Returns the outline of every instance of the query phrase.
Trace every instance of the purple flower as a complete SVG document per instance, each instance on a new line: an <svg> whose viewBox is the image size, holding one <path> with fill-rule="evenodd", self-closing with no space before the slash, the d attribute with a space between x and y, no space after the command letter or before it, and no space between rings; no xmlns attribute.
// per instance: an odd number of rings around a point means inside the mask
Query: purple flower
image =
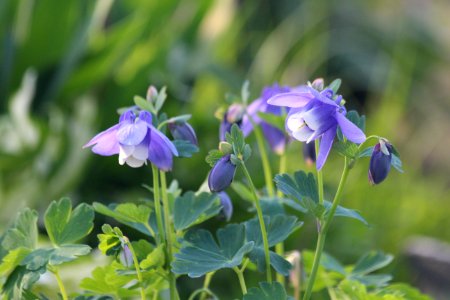
<svg viewBox="0 0 450 300"><path fill-rule="evenodd" d="M245 107L240 104L237 103L230 105L228 109L224 114L219 130L219 136L221 141L226 141L226 133L230 133L231 128L233 124L237 124L240 127L244 134L244 136L248 136L251 131L251 124L248 119L245 115Z"/></svg>
<svg viewBox="0 0 450 300"><path fill-rule="evenodd" d="M230 155L226 155L216 162L216 163L209 174L208 180L208 184L209 188L212 192L220 192L226 189L231 183L234 177L236 169L236 165L233 164L230 159Z"/></svg>
<svg viewBox="0 0 450 300"><path fill-rule="evenodd" d="M168 128L172 135L174 139L183 140L184 140L188 141L194 145L198 146L198 142L196 134L194 130L190 124L186 122L172 122L168 124Z"/></svg>
<svg viewBox="0 0 450 300"><path fill-rule="evenodd" d="M392 145L387 142L383 140L379 140L381 141L377 144L375 146L371 156L368 174L368 177L371 184L379 184L387 177L389 172L390 172L392 156L393 149Z"/></svg>
<svg viewBox="0 0 450 300"><path fill-rule="evenodd" d="M171 170L173 163L173 156L178 156L178 152L172 142L162 133L152 125L152 116L149 112L141 111L137 117L132 110L128 110L120 116L119 123L108 129L98 134L82 147L84 148L93 146L92 151L97 154L104 156L109 156L119 154L119 164L126 164L134 168L140 167L147 163L147 159L161 170L166 171Z"/></svg>
<svg viewBox="0 0 450 300"><path fill-rule="evenodd" d="M365 133L345 117L346 112L345 108L341 104L342 98L339 94L335 96L331 89L326 89L320 92L309 86L302 86L297 88L295 92L279 94L269 99L268 103L277 106L286 106L291 108L286 119L286 131L294 138L300 141L308 143L318 138L321 138L321 142L316 166L319 171L323 166L331 149L338 126L339 126L344 136L349 140L355 143L362 143L366 138Z"/></svg>
<svg viewBox="0 0 450 300"><path fill-rule="evenodd" d="M231 219L233 211L233 206L230 198L227 193L222 191L218 193L222 207L221 213L225 216L225 220L228 221Z"/></svg>
<svg viewBox="0 0 450 300"><path fill-rule="evenodd" d="M127 244L123 244L122 249L121 253L120 251L119 259L123 266L130 267L133 265L133 260L131 252Z"/></svg>

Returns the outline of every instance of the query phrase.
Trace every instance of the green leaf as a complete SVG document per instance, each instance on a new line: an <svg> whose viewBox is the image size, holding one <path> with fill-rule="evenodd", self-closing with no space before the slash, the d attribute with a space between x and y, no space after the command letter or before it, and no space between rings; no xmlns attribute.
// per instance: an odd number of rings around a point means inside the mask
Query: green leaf
<svg viewBox="0 0 450 300"><path fill-rule="evenodd" d="M259 112L258 111L258 116L265 121L276 128L282 131L283 133L285 130L285 116L281 115L277 115L269 113Z"/></svg>
<svg viewBox="0 0 450 300"><path fill-rule="evenodd" d="M335 212L335 216L338 217L345 217L355 219L361 222L367 226L369 226L369 223L362 217L358 211L351 209L338 205ZM324 201L324 205L326 210L326 215L330 211L332 204L332 203L328 201Z"/></svg>
<svg viewBox="0 0 450 300"><path fill-rule="evenodd" d="M47 264L54 265L58 265L63 263L72 261L76 259L80 256L86 255L90 253L91 248L86 245L64 245L57 248L43 248L37 249L28 254L22 261L19 265L26 266L27 270L36 271L42 268L46 268Z"/></svg>
<svg viewBox="0 0 450 300"><path fill-rule="evenodd" d="M80 284L80 288L97 294L108 295L113 295L121 297L130 297L136 293L124 287L128 283L136 278L134 275L118 275L117 270L121 267L118 263L114 263L108 266L95 268L92 272L92 277L83 279Z"/></svg>
<svg viewBox="0 0 450 300"><path fill-rule="evenodd" d="M242 103L247 104L249 99L250 93L249 88L250 82L247 80L245 80L242 86L241 91L241 95Z"/></svg>
<svg viewBox="0 0 450 300"><path fill-rule="evenodd" d="M333 91L335 95L338 91L340 87L342 82L341 79L337 78L338 79L333 80L328 86L329 89L333 90Z"/></svg>
<svg viewBox="0 0 450 300"><path fill-rule="evenodd" d="M345 141L341 140L334 143L333 147L336 151L342 155L352 159L359 157L359 153L358 146L355 144L347 140Z"/></svg>
<svg viewBox="0 0 450 300"><path fill-rule="evenodd" d="M393 256L389 254L385 254L382 252L376 251L372 251L362 256L355 265L351 273L354 275L364 275L372 272L382 268L386 266L392 262Z"/></svg>
<svg viewBox="0 0 450 300"><path fill-rule="evenodd" d="M290 196L295 202L293 206L287 201L283 201L302 212L309 212L320 218L324 211L324 207L318 204L318 197L316 181L312 173L307 174L303 171L299 171L294 174L294 178L287 174L282 174L276 175L275 180L278 189L282 191L286 196Z"/></svg>
<svg viewBox="0 0 450 300"><path fill-rule="evenodd" d="M132 245L138 261L140 261L146 258L148 254L152 252L155 248L154 245L143 239L138 240L140 241L135 241L131 242Z"/></svg>
<svg viewBox="0 0 450 300"><path fill-rule="evenodd" d="M253 203L253 195L251 191L247 186L242 183L237 181L233 181L231 185L232 188L242 199Z"/></svg>
<svg viewBox="0 0 450 300"><path fill-rule="evenodd" d="M215 149L210 151L209 151L207 156L205 160L211 167L215 167L214 166L217 162L217 161L221 159L224 155L220 150Z"/></svg>
<svg viewBox="0 0 450 300"><path fill-rule="evenodd" d="M9 251L9 252L4 258L3 256L2 262L0 265L0 276L4 277L9 275L13 271L32 250L28 248L23 247L19 247L19 248Z"/></svg>
<svg viewBox="0 0 450 300"><path fill-rule="evenodd" d="M409 299L420 300L430 300L432 299L428 296L421 293L420 292L420 291L413 287L409 286L405 284L392 284L390 285L379 292L380 296L387 295L395 295L401 297L400 299L404 299L405 300Z"/></svg>
<svg viewBox="0 0 450 300"><path fill-rule="evenodd" d="M165 101L167 97L166 88L166 86L163 86L158 92L157 98L155 102L155 107L156 111L159 111L162 107L163 106Z"/></svg>
<svg viewBox="0 0 450 300"><path fill-rule="evenodd" d="M136 206L138 205L130 203L122 204L113 204L106 206L98 202L94 202L93 205L95 211L99 213L115 219L117 221L121 223L139 231L149 236L155 236L155 232L157 232L156 226L155 226L149 221L156 218L152 218L154 215L149 207L142 205ZM149 216L145 222L144 220L144 215L147 214L148 210L150 210ZM139 212L142 208L143 212Z"/></svg>
<svg viewBox="0 0 450 300"><path fill-rule="evenodd" d="M246 145L245 142L244 136L241 130L237 124L233 124L230 131L231 132L226 134L226 141L232 145L234 154L238 157L244 154L244 149Z"/></svg>
<svg viewBox="0 0 450 300"><path fill-rule="evenodd" d="M297 222L297 218L292 216L281 215L277 215L272 217L264 216L264 220L268 237L269 247L272 247L288 238L291 233L300 227L302 223ZM265 270L265 260L262 236L258 218L255 218L245 223L247 241L252 241L254 244L253 250L249 253L249 257L253 262L257 264L258 269L262 272ZM288 275L292 265L283 258L274 252L270 252L270 258L271 264L277 272L286 276Z"/></svg>
<svg viewBox="0 0 450 300"><path fill-rule="evenodd" d="M287 300L288 298L287 294L282 285L278 282L274 282L270 283L266 282L259 282L259 288L255 287L249 289L247 294L244 295L243 300Z"/></svg>
<svg viewBox="0 0 450 300"><path fill-rule="evenodd" d="M276 198L261 198L260 201L261 207L263 214L269 216L269 217L273 217L277 215L284 215L286 214L284 208L280 199Z"/></svg>
<svg viewBox="0 0 450 300"><path fill-rule="evenodd" d="M44 217L45 226L50 239L54 245L58 245L69 244L77 241L89 234L93 227L94 211L89 205L83 203L78 206L72 212L72 207L70 199L66 198L62 198L59 202L53 201L48 208Z"/></svg>
<svg viewBox="0 0 450 300"><path fill-rule="evenodd" d="M27 208L19 213L14 223L6 232L3 238L2 243L2 247L6 250L13 250L17 248L24 247L30 249L35 249L37 242L37 222L38 216L36 211Z"/></svg>
<svg viewBox="0 0 450 300"><path fill-rule="evenodd" d="M393 153L392 155L391 164L395 169L401 173L403 173L404 172L402 166L402 162L399 157Z"/></svg>
<svg viewBox="0 0 450 300"><path fill-rule="evenodd" d="M5 297L5 299L24 299L24 295L28 289L30 289L34 283L35 283L39 280L40 276L46 272L46 268L37 269L39 270L33 271L28 270L23 266L19 266L9 275L2 287L2 293Z"/></svg>
<svg viewBox="0 0 450 300"><path fill-rule="evenodd" d="M155 109L152 104L152 103L148 101L140 96L134 96L134 103L141 109L152 113L156 113Z"/></svg>
<svg viewBox="0 0 450 300"><path fill-rule="evenodd" d="M197 146L193 144L190 141L177 139L172 141L178 152L179 157L183 157L187 158L192 157L193 154L198 152L199 150L198 146Z"/></svg>
<svg viewBox="0 0 450 300"><path fill-rule="evenodd" d="M155 248L152 252L148 254L146 258L140 262L140 267L143 269L147 269L155 267L160 267L164 265L165 261L165 257L163 245L158 246L160 247Z"/></svg>
<svg viewBox="0 0 450 300"><path fill-rule="evenodd" d="M225 228L217 230L217 243L214 239L213 235L208 231L202 229L189 231L185 236L183 240L183 246L179 253L175 254L175 259L172 264L172 271L177 274L187 274L193 278L202 276L210 272L225 268L232 268L241 264L243 259L244 255L251 251L253 247L254 242L245 242L245 228L243 224L228 224Z"/></svg>
<svg viewBox="0 0 450 300"><path fill-rule="evenodd" d="M98 234L97 236L100 242L98 246L102 253L109 256L117 256L120 252L122 248L122 243L121 236L116 232L115 228L113 229L110 225L106 224L105 223L102 227L103 234Z"/></svg>
<svg viewBox="0 0 450 300"><path fill-rule="evenodd" d="M183 230L202 222L218 214L221 209L220 201L218 195L204 192L197 195L193 192L186 192L183 196L176 198L174 206L174 225L176 230Z"/></svg>

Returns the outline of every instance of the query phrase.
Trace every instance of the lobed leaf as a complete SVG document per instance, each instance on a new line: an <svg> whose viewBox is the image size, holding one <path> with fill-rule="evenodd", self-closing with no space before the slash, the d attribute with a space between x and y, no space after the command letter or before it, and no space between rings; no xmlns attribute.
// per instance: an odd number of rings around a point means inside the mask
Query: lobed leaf
<svg viewBox="0 0 450 300"><path fill-rule="evenodd" d="M270 283L266 282L260 282L258 287L253 287L249 289L247 294L244 295L243 300L284 300L293 299L287 296L286 292L283 287L279 282L274 282Z"/></svg>
<svg viewBox="0 0 450 300"><path fill-rule="evenodd" d="M55 200L51 203L46 212L44 218L45 226L50 239L54 245L60 245L69 244L77 241L89 234L93 227L94 211L89 205L83 203L79 205L72 212L72 205L70 199L66 198L63 198L57 202Z"/></svg>
<svg viewBox="0 0 450 300"><path fill-rule="evenodd" d="M197 195L193 192L187 192L182 196L176 198L174 206L174 225L176 230L183 230L200 223L218 214L222 208L218 195L204 192Z"/></svg>
<svg viewBox="0 0 450 300"><path fill-rule="evenodd" d="M5 250L14 250L18 248L22 247L30 249L35 249L37 242L37 222L38 216L36 211L27 208L19 213L14 223L6 232L1 242L2 246Z"/></svg>
<svg viewBox="0 0 450 300"><path fill-rule="evenodd" d="M189 141L185 140L176 139L172 141L178 152L179 157L183 157L187 158L192 157L193 154L198 152L199 150L198 146L197 146L193 144Z"/></svg>

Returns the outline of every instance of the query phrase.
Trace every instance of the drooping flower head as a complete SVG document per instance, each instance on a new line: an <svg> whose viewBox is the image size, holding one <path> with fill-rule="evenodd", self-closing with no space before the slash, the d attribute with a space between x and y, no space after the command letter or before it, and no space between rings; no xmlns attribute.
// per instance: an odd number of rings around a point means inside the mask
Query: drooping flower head
<svg viewBox="0 0 450 300"><path fill-rule="evenodd" d="M131 110L128 110L121 115L119 119L119 123L108 129L98 134L82 147L84 148L93 146L92 151L97 154L104 156L109 156L119 154L119 164L126 164L134 168L140 167L146 164L148 159L161 170L168 171L172 169L173 161L173 156L178 156L177 150L171 141L161 132L152 125L152 115L146 111L140 111L138 116Z"/></svg>
<svg viewBox="0 0 450 300"><path fill-rule="evenodd" d="M382 182L388 175L390 171L391 167L392 156L393 150L393 146L385 140L380 140L380 142L375 145L371 156L368 174L369 182L372 184L378 184Z"/></svg>
<svg viewBox="0 0 450 300"><path fill-rule="evenodd" d="M172 135L174 139L185 140L196 146L198 146L198 142L196 134L194 130L190 124L186 122L169 122L168 124L168 128Z"/></svg>
<svg viewBox="0 0 450 300"><path fill-rule="evenodd" d="M232 155L228 154L219 159L214 166L209 174L208 179L208 183L209 189L213 192L220 192L226 189L231 184L235 174L236 170L236 166L231 161L231 156Z"/></svg>
<svg viewBox="0 0 450 300"><path fill-rule="evenodd" d="M317 157L316 167L320 170L323 166L331 149L338 128L339 126L344 136L349 140L355 143L361 143L365 141L366 137L362 130L345 117L346 113L346 109L342 104L342 96L334 94L333 90L328 88L321 91L317 90L311 86L306 85L296 88L296 91L277 95L268 100L269 104L277 106L285 106L291 108L285 122L286 130L290 136L297 140L308 143L316 139L321 138L320 148Z"/></svg>

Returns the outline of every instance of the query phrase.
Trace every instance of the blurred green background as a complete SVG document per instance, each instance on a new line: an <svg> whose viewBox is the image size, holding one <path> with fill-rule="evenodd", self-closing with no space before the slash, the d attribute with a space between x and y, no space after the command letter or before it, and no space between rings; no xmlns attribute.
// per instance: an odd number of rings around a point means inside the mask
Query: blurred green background
<svg viewBox="0 0 450 300"><path fill-rule="evenodd" d="M347 263L353 263L358 256L370 249L379 249L399 256L392 270L396 280L414 282L417 277L401 255L409 238L420 234L450 242L450 154L450 3L445 0L428 1L286 0L241 1L233 0L126 0L122 1L102 0L1 0L0 8L0 228L4 229L21 207L30 206L42 212L52 200L68 194L76 202L111 202L132 201L147 196L141 184L151 182L150 168L133 169L117 165L117 157L99 157L81 148L95 133L113 125L117 119L116 108L131 105L134 94L145 95L148 85L167 86L169 97L165 108L169 115L188 113L193 115L191 122L198 135L201 150L192 159L176 160L173 174L183 188L196 190L206 177L209 167L204 161L206 153L217 146L219 124L213 113L223 103L226 92L239 93L242 82L247 78L251 83L252 98L257 98L263 86L276 82L285 85L297 85L322 76L328 82L335 78L343 78L341 92L347 100L347 107L368 115L367 133L388 137L402 153L405 174L393 171L381 186L369 186L367 179L367 161L358 164L352 172L345 192L343 205L359 210L372 225L369 229L353 220L337 220L326 245L327 251ZM287 249L312 249L316 238L314 221L306 217L306 226L289 239ZM337 185L343 161L336 153L324 169L326 196L331 197ZM289 171L308 168L303 161L299 142L289 147ZM230 285L237 286L236 280L225 271L211 285L226 294ZM247 205L232 193L236 212L234 222L249 217ZM258 187L264 185L256 152L251 163ZM199 285L200 281L181 281L187 290ZM217 220L208 225L218 227L225 223ZM273 168L278 168L277 158L273 155Z"/></svg>

